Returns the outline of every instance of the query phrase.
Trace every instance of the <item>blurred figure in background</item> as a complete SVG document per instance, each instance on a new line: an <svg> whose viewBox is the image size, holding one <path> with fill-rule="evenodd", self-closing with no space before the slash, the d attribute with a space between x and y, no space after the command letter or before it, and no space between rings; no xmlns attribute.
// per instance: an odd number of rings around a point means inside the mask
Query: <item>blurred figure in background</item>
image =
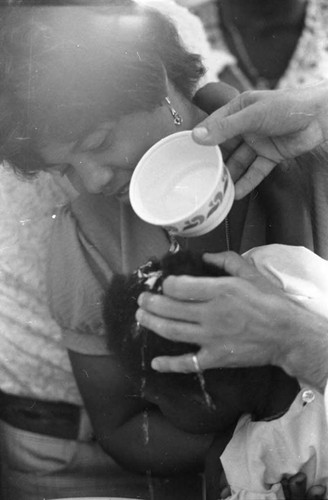
<svg viewBox="0 0 328 500"><path fill-rule="evenodd" d="M326 0L177 0L180 4L188 7L202 19L213 49L219 50L225 54L219 73L219 79L233 85L241 91L249 89L268 89L300 86L310 84L328 77L328 6ZM228 55L231 61L226 62Z"/></svg>
<svg viewBox="0 0 328 500"><path fill-rule="evenodd" d="M228 62L231 58L211 45L201 19L190 11L186 7L182 6L176 0L136 0L136 2L142 5L147 5L156 8L173 20L186 47L191 52L200 53L202 57L202 61L207 71L206 75L199 81L199 86L218 80L218 74L222 66L223 61Z"/></svg>

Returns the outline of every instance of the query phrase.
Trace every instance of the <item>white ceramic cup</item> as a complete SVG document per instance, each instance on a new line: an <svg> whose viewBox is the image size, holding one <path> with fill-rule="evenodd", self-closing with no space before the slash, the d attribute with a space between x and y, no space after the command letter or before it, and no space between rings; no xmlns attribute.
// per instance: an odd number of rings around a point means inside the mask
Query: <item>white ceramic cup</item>
<svg viewBox="0 0 328 500"><path fill-rule="evenodd" d="M140 218L151 224L163 227L173 235L178 235L186 237L193 237L205 234L215 228L225 219L231 208L234 198L234 187L229 173L223 162L221 152L218 146L205 146L197 144L192 138L191 131L182 131L166 137L151 147L140 160L133 173L131 181L129 194L132 207Z"/></svg>

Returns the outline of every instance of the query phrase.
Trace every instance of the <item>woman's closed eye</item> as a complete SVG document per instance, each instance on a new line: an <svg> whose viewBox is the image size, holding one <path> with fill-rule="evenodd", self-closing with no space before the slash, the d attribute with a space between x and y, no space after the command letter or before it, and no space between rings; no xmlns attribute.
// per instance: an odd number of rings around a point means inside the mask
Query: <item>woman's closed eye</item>
<svg viewBox="0 0 328 500"><path fill-rule="evenodd" d="M70 164L65 164L58 164L48 165L47 169L46 170L52 175L54 175L62 177L68 174L72 167Z"/></svg>
<svg viewBox="0 0 328 500"><path fill-rule="evenodd" d="M112 140L112 135L111 130L108 130L108 128L102 128L88 135L78 146L79 151L86 152L100 152L108 149L111 144Z"/></svg>

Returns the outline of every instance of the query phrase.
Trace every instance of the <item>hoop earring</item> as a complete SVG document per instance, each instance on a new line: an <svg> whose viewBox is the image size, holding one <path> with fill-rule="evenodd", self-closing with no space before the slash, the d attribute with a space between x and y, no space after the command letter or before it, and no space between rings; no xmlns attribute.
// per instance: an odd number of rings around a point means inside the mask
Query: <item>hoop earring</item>
<svg viewBox="0 0 328 500"><path fill-rule="evenodd" d="M180 126L183 122L183 118L180 115L173 107L169 98L170 97L165 97L165 100L170 110L171 114L173 118L174 123L176 126Z"/></svg>

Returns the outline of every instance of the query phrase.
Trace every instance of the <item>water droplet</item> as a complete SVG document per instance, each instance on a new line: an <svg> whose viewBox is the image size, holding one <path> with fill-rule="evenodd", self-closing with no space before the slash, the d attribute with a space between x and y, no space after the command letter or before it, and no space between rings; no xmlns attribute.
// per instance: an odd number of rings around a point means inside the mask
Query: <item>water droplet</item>
<svg viewBox="0 0 328 500"><path fill-rule="evenodd" d="M206 385L204 375L202 372L198 372L197 375L204 398L207 405L210 410L215 410L216 408L215 404L210 395L207 391L206 389Z"/></svg>
<svg viewBox="0 0 328 500"><path fill-rule="evenodd" d="M302 400L305 404L313 402L315 398L315 395L312 390L305 390L302 394Z"/></svg>
<svg viewBox="0 0 328 500"><path fill-rule="evenodd" d="M149 442L149 421L148 410L144 410L143 415L143 422L142 426L144 441L144 442L146 446Z"/></svg>

